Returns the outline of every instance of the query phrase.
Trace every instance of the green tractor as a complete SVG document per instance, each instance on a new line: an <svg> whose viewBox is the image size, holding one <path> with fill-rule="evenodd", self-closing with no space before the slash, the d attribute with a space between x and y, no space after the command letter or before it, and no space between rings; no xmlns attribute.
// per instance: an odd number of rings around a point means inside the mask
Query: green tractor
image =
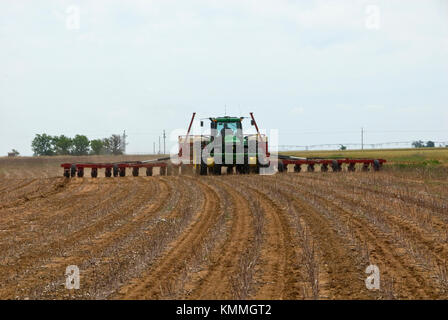
<svg viewBox="0 0 448 320"><path fill-rule="evenodd" d="M261 168L269 166L268 156L269 158L267 139L265 135L260 134L252 113L251 114L251 124L256 127L257 134L244 134L242 124L244 117L232 117L226 116L222 117L210 118L210 135L188 135L179 137L179 144L180 148L179 155L182 157L183 150L189 150L190 161L196 169L196 173L203 175L211 174L216 175L220 175L224 167L228 174L235 172L241 174L258 173ZM205 125L201 120L201 128ZM187 162L183 156L183 163Z"/></svg>

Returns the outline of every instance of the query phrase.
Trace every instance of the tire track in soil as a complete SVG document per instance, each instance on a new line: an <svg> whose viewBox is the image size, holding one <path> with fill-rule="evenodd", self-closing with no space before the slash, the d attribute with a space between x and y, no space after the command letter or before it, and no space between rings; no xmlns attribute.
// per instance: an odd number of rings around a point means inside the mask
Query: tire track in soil
<svg viewBox="0 0 448 320"><path fill-rule="evenodd" d="M319 297L334 299L367 299L371 297L366 288L363 280L365 276L361 274L356 261L350 252L344 241L333 228L329 220L309 203L307 199L297 197L294 193L291 193L291 186L284 186L278 190L291 199L300 217L305 223L312 235L313 240L317 245L319 265L319 270L324 271L319 275L320 289ZM266 179L277 186L282 184L281 177L266 177Z"/></svg>
<svg viewBox="0 0 448 320"><path fill-rule="evenodd" d="M168 284L173 280L177 279L178 272L183 270L186 264L188 264L190 257L194 256L195 247L200 245L204 236L217 220L220 214L219 205L219 197L215 190L205 184L196 178L191 178L194 183L198 184L204 195L205 200L200 210L196 212L191 225L181 234L180 238L173 242L168 249L143 276L138 279L134 279L132 283L122 288L117 296L124 299L154 299L163 298L164 294L163 287Z"/></svg>
<svg viewBox="0 0 448 320"><path fill-rule="evenodd" d="M297 192L308 194L308 197L316 199L336 213L340 220L344 219L345 223L349 222L354 232L360 243L365 243L372 247L369 251L370 257L374 263L380 266L380 270L386 270L387 277L395 279L403 279L403 283L407 283L405 287L401 287L402 298L418 298L422 299L429 298L436 298L433 293L426 289L432 286L423 285L429 281L413 266L415 263L404 255L398 254L397 248L393 247L393 241L385 234L371 223L363 218L350 211L348 211L335 203L334 200L331 201L316 193L309 192L311 186L302 182L297 179L294 183L302 184L304 188L300 188L287 182L285 188L292 188ZM330 193L335 192L326 190Z"/></svg>
<svg viewBox="0 0 448 320"><path fill-rule="evenodd" d="M229 234L222 245L216 249L217 257L213 259L213 263L207 267L206 275L196 284L196 287L188 297L188 299L235 299L232 288L234 284L234 277L239 273L239 261L242 255L251 244L254 230L252 225L253 221L252 213L247 200L226 183L220 180L228 178L226 177L210 177L210 183L219 187L223 192L231 197L232 207L232 214L230 220Z"/></svg>
<svg viewBox="0 0 448 320"><path fill-rule="evenodd" d="M259 202L266 220L264 233L265 237L261 249L261 261L260 266L261 272L261 276L259 280L262 284L253 297L255 299L290 299L303 298L300 288L298 287L299 279L302 277L296 267L298 259L294 248L292 231L284 208L279 207L273 200L269 194L262 191L253 185L258 185L257 177L253 178L239 181L249 192L251 196Z"/></svg>

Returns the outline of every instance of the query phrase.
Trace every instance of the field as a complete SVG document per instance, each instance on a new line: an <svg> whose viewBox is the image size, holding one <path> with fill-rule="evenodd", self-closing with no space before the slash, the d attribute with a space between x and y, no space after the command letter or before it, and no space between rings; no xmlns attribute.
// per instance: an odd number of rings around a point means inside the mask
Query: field
<svg viewBox="0 0 448 320"><path fill-rule="evenodd" d="M436 155L414 150L393 156L376 151L391 162L381 172L306 173L286 173L269 176L247 175L197 176L159 176L110 178L90 178L88 172L85 178L64 179L59 164L74 158L0 158L0 299L290 299L448 299L448 188L447 149L441 149ZM77 265L81 271L80 290L66 290L65 285L65 270L68 265ZM380 290L368 290L365 283L367 266L373 264L380 268ZM123 158L88 157L88 161L112 161L149 158L128 156ZM80 157L73 161L87 161Z"/></svg>

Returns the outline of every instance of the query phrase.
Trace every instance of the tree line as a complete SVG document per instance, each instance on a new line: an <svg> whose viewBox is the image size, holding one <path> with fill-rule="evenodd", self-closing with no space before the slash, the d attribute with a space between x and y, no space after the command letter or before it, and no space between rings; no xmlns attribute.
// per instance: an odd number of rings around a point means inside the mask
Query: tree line
<svg viewBox="0 0 448 320"><path fill-rule="evenodd" d="M412 144L413 147L416 148L422 148L426 147L431 148L435 147L435 143L432 141L428 141L425 143L424 141L420 140L418 141L414 141Z"/></svg>
<svg viewBox="0 0 448 320"><path fill-rule="evenodd" d="M52 136L44 133L42 134L37 134L33 140L31 146L35 156L69 155L87 155L89 154L94 155L109 154L118 155L123 154L125 145L121 135L114 134L107 138L90 140L86 135L76 135L73 139L64 135L56 136Z"/></svg>

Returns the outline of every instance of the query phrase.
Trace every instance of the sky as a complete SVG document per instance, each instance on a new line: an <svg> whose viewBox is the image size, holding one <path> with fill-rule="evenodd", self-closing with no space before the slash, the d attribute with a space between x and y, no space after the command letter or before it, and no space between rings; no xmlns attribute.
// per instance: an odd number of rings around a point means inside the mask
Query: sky
<svg viewBox="0 0 448 320"><path fill-rule="evenodd" d="M0 8L0 156L15 148L23 155L32 155L31 142L36 134L67 135L86 134L90 139L101 138L127 131L127 153L149 153L166 129L168 149L173 147L178 133L187 128L192 112L197 112L197 119L220 115L247 116L253 111L260 128L278 131L278 144L283 145L306 145L360 142L361 128L365 130L364 143L421 140L448 141L448 0L340 0L336 1L234 0L161 0L149 1L129 0L53 1L1 0ZM201 128L195 121L195 132Z"/></svg>

